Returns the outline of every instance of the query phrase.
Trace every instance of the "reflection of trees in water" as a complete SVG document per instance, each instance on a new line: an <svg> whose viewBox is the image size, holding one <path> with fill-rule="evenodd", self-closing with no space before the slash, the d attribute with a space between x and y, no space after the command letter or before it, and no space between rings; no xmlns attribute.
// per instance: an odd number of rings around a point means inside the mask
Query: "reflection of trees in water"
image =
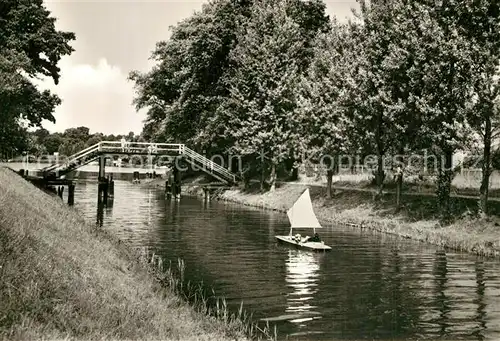
<svg viewBox="0 0 500 341"><path fill-rule="evenodd" d="M371 250L362 257L358 257L354 254L339 255L335 267L342 272L337 282L337 286L333 288L337 293L330 292L329 296L335 297L335 301L331 302L333 309L329 309L329 313L337 324L334 328L342 337L351 338L364 338L368 337L379 338L404 338L413 335L416 331L420 315L421 298L416 294L420 289L415 282L412 277L418 270L418 264L411 259L400 255L398 251L394 250L388 254L382 248Z"/></svg>
<svg viewBox="0 0 500 341"><path fill-rule="evenodd" d="M472 340L484 340L487 327L486 321L487 317L485 297L486 284L485 271L485 266L482 261L477 260L473 263L465 263L459 258L454 261L448 257L444 251L437 251L434 261L433 273L435 285L433 308L437 311L437 317L428 321L426 321L438 326L437 333L439 337L451 337Z"/></svg>
<svg viewBox="0 0 500 341"><path fill-rule="evenodd" d="M450 301L448 297L446 296L445 291L447 288L447 284L448 280L447 276L448 272L447 265L447 260L445 251L439 250L441 251L436 251L436 257L435 255L433 274L435 282L435 306L439 312L439 316L435 322L439 325L439 337L447 336L447 329L449 325Z"/></svg>
<svg viewBox="0 0 500 341"><path fill-rule="evenodd" d="M158 248L157 252L167 259L176 261L177 257L185 259L186 269L186 278L198 283L202 280L209 286L214 286L218 293L228 298L228 303L238 305L243 299L245 307L252 304L257 305L264 309L275 304L277 300L285 301L279 292L283 290L283 274L285 266L282 254L270 255L268 251L274 249L274 245L267 240L269 225L267 212L246 210L240 206L225 205L214 200L204 203L196 199L185 197L180 202L168 201L160 203L165 209L165 217L161 225L149 232L149 237ZM272 256L281 258L277 262Z"/></svg>
<svg viewBox="0 0 500 341"><path fill-rule="evenodd" d="M476 284L477 284L476 291L477 297L474 299L474 303L477 304L477 313L476 318L478 322L478 327L473 331L473 335L479 340L484 340L484 333L487 328L485 320L486 318L486 303L484 302L485 288L485 272L484 263L478 259L475 263Z"/></svg>

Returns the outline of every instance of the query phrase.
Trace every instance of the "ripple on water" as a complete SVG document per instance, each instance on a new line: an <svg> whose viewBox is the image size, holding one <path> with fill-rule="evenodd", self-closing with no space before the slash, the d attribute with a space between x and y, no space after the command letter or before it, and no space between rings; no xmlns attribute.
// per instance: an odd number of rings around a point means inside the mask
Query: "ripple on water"
<svg viewBox="0 0 500 341"><path fill-rule="evenodd" d="M195 198L183 197L180 202L166 202L161 191L144 189L124 181L115 181L115 201L101 212L104 228L110 230L136 247L147 246L175 265L178 257L184 258L186 266L186 278L194 282L201 281L214 288L217 294L225 296L230 308L236 311L242 302L257 320L261 319L277 326L279 335L295 340L371 339L386 340L448 339L453 340L500 340L500 263L454 252L445 252L429 245L372 233L331 226L322 230L320 234L326 243L335 248L327 254L318 254L276 245L274 235L288 232L288 222L285 214L214 201L206 203ZM76 187L76 206L91 223L97 220L97 183L87 183Z"/></svg>

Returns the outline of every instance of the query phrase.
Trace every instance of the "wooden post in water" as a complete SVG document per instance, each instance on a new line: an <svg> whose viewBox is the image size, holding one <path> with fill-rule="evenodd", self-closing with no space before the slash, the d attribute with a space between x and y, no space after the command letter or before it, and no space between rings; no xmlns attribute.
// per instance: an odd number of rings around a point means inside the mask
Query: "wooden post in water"
<svg viewBox="0 0 500 341"><path fill-rule="evenodd" d="M178 169L177 165L176 164L173 168L173 188L175 188L176 189L172 193L175 199L180 199L181 193L181 181L180 172Z"/></svg>
<svg viewBox="0 0 500 341"><path fill-rule="evenodd" d="M140 182L140 173L138 171L134 171L133 176L133 181L134 183L138 182L136 183Z"/></svg>
<svg viewBox="0 0 500 341"><path fill-rule="evenodd" d="M104 204L106 204L108 199L108 195L109 183L108 179L104 178L103 187L103 200Z"/></svg>
<svg viewBox="0 0 500 341"><path fill-rule="evenodd" d="M98 201L103 201L105 204L108 198L108 188L109 190L108 180L105 178L99 178L98 187Z"/></svg>
<svg viewBox="0 0 500 341"><path fill-rule="evenodd" d="M165 190L166 198L167 200L171 200L172 196L172 186L170 180L170 176L169 179L166 180L165 185Z"/></svg>
<svg viewBox="0 0 500 341"><path fill-rule="evenodd" d="M99 179L104 178L105 178L105 169L106 157L104 155L100 155L99 158Z"/></svg>
<svg viewBox="0 0 500 341"><path fill-rule="evenodd" d="M109 195L110 197L114 197L114 183L113 176L111 173L109 180Z"/></svg>
<svg viewBox="0 0 500 341"><path fill-rule="evenodd" d="M73 204L74 206L74 199L75 185L74 183L70 183L68 187L68 205L72 206Z"/></svg>

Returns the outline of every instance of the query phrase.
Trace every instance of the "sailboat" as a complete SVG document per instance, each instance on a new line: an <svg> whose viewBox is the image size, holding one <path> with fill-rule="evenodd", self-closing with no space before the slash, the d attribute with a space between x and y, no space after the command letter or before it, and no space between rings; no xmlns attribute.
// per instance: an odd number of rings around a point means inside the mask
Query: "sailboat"
<svg viewBox="0 0 500 341"><path fill-rule="evenodd" d="M275 236L279 243L280 242L288 243L300 248L321 251L326 251L331 250L331 247L327 245L322 241L308 241L307 238L301 238L300 235L294 236L293 233L293 229L313 229L314 234L318 228L322 228L313 210L312 203L310 198L309 189L306 189L293 205L287 212L290 223L290 231L288 235Z"/></svg>

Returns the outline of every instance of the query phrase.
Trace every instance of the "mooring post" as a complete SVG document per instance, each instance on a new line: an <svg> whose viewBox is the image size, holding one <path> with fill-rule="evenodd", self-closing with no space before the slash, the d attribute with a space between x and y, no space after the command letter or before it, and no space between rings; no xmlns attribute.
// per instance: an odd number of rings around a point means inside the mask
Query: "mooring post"
<svg viewBox="0 0 500 341"><path fill-rule="evenodd" d="M75 185L74 183L70 183L68 187L68 205L74 205L74 199Z"/></svg>

